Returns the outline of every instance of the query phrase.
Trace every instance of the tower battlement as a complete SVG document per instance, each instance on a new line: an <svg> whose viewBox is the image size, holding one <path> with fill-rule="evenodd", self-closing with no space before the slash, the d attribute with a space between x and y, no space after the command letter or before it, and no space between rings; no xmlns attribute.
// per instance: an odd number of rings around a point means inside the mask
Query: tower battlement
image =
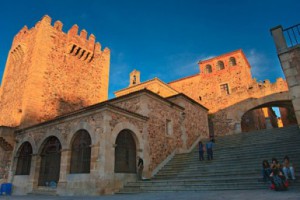
<svg viewBox="0 0 300 200"><path fill-rule="evenodd" d="M33 28L29 29L25 26L18 32L14 38L12 49L12 53L16 49L21 47L25 45L26 47L26 41L30 36L34 32L38 32L41 28L47 29L55 34L62 35L67 38L66 48L65 52L82 60L89 62L96 56L99 56L103 51L107 52L110 50L107 48L101 51L101 44L98 42L96 42L96 38L94 34L90 34L88 37L88 32L83 28L79 33L79 28L77 24L74 24L66 33L62 31L63 25L62 21L56 20L52 26L52 19L46 14L41 20L37 22Z"/></svg>
<svg viewBox="0 0 300 200"><path fill-rule="evenodd" d="M59 115L87 106L107 100L108 96L108 89L110 57L110 50L107 48L101 49L101 44L97 42L94 34L90 34L84 29L79 31L79 27L75 24L66 32L63 31L63 23L58 20L53 23L51 17L46 15L31 28L24 26L15 36L10 50L8 56L4 74L2 81L0 99L0 115L5 116L11 113L8 117L0 117L0 125L13 126L28 125L48 120Z"/></svg>

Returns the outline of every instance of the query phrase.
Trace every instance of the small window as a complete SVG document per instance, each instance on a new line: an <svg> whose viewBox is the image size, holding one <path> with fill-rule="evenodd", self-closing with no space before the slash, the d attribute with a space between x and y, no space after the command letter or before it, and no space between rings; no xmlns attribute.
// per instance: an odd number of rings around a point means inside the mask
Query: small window
<svg viewBox="0 0 300 200"><path fill-rule="evenodd" d="M205 70L206 75L207 74L212 73L212 66L210 65L206 65Z"/></svg>
<svg viewBox="0 0 300 200"><path fill-rule="evenodd" d="M221 86L220 84L221 94L223 94L229 95L229 89L228 84L222 84Z"/></svg>
<svg viewBox="0 0 300 200"><path fill-rule="evenodd" d="M199 100L202 101L202 97L200 96L199 95Z"/></svg>
<svg viewBox="0 0 300 200"><path fill-rule="evenodd" d="M133 76L133 80L132 84L136 84L136 75Z"/></svg>
<svg viewBox="0 0 300 200"><path fill-rule="evenodd" d="M229 61L229 65L232 66L236 66L236 59L234 57L230 57Z"/></svg>
<svg viewBox="0 0 300 200"><path fill-rule="evenodd" d="M172 121L168 119L166 121L166 134L170 136L171 135L173 134L173 128Z"/></svg>
<svg viewBox="0 0 300 200"><path fill-rule="evenodd" d="M226 67L224 67L224 63L222 61L218 61L217 64L217 70L222 70Z"/></svg>

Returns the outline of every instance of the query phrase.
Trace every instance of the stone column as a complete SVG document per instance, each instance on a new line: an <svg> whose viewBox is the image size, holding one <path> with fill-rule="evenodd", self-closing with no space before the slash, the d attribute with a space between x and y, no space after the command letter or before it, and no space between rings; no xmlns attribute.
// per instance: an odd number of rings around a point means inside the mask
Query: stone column
<svg viewBox="0 0 300 200"><path fill-rule="evenodd" d="M64 193L66 192L67 184L67 175L70 170L70 155L71 153L70 149L62 149L61 152L61 157L60 170L60 174L59 181L57 187L57 193L60 194Z"/></svg>
<svg viewBox="0 0 300 200"><path fill-rule="evenodd" d="M241 133L242 131L241 127L241 123L235 123L235 126L234 133Z"/></svg>
<svg viewBox="0 0 300 200"><path fill-rule="evenodd" d="M272 129L273 127L271 123L270 117L266 117L265 119L266 125L266 129Z"/></svg>
<svg viewBox="0 0 300 200"><path fill-rule="evenodd" d="M299 44L289 47L287 46L286 41L284 37L283 30L281 26L278 26L270 30L272 34L276 47L278 56L289 87L290 98L291 98L295 112L295 113L297 120L298 126L300 126L300 46Z"/></svg>
<svg viewBox="0 0 300 200"><path fill-rule="evenodd" d="M30 173L32 174L30 178L32 182L33 186L33 190L34 189L38 187L39 175L40 175L41 161L41 156L38 154L33 154L32 156L32 160L31 162L33 166L32 165Z"/></svg>

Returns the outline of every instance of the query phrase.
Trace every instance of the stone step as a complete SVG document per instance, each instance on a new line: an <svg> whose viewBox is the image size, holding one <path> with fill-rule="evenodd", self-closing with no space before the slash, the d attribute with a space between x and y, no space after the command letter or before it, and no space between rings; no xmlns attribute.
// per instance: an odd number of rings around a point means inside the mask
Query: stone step
<svg viewBox="0 0 300 200"><path fill-rule="evenodd" d="M35 189L32 190L34 191L29 192L28 195L32 195L47 196L58 196L58 194L56 192L56 188L44 187L39 187Z"/></svg>
<svg viewBox="0 0 300 200"><path fill-rule="evenodd" d="M216 144L214 148L214 160L210 161L199 161L197 145L190 153L175 155L172 160L163 167L151 180L135 182L130 182L119 192L124 193L168 191L194 191L217 190L236 190L267 189L269 184L265 183L261 180L261 166L262 160L267 159L270 163L272 157L276 157L281 163L283 156L288 155L296 166L300 166L300 160L295 159L299 157L300 151L300 132L298 126L293 126L285 128L281 128L270 130L262 130L249 133L226 136L216 138ZM300 188L300 182L292 182L291 188L295 187Z"/></svg>

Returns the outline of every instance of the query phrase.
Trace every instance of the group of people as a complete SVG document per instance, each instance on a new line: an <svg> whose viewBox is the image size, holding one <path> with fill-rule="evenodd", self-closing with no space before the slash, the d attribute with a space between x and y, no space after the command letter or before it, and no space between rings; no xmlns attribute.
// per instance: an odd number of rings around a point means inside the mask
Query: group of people
<svg viewBox="0 0 300 200"><path fill-rule="evenodd" d="M265 181L269 181L271 184L271 189L279 190L283 190L287 189L288 185L288 180L291 179L294 181L296 180L295 173L293 165L290 161L289 157L285 156L281 165L276 158L272 158L272 162L270 165L267 160L263 160L262 165L262 172L263 180Z"/></svg>
<svg viewBox="0 0 300 200"><path fill-rule="evenodd" d="M212 138L206 143L205 147L204 144L203 145L202 141L199 141L198 147L199 151L199 159L200 161L204 160L204 153L206 150L207 154L207 160L213 160L213 147L215 142L214 138Z"/></svg>

